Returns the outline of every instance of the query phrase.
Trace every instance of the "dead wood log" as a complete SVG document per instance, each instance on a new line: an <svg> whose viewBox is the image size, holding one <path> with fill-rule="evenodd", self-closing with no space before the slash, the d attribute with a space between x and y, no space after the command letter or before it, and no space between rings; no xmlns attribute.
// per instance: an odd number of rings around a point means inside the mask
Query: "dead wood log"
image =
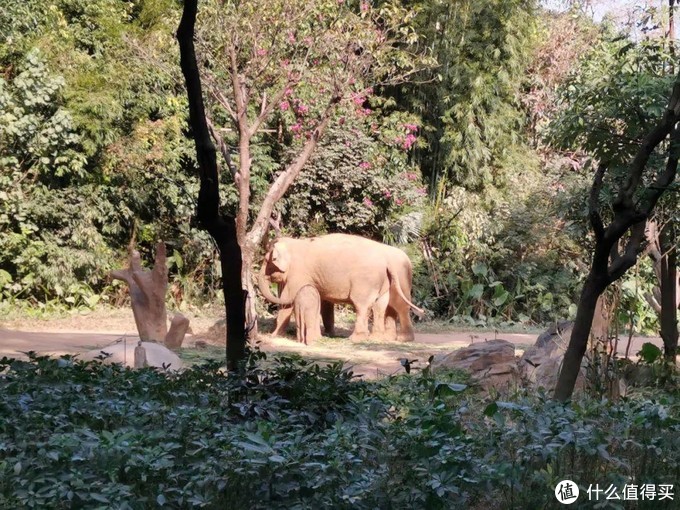
<svg viewBox="0 0 680 510"><path fill-rule="evenodd" d="M161 343L172 349L179 349L189 326L189 320L181 314L174 316L168 332L165 298L168 286L168 271L165 244L161 241L157 243L154 264L151 270L142 267L140 253L131 246L129 268L110 272L111 278L125 281L128 285L133 313L140 340Z"/></svg>

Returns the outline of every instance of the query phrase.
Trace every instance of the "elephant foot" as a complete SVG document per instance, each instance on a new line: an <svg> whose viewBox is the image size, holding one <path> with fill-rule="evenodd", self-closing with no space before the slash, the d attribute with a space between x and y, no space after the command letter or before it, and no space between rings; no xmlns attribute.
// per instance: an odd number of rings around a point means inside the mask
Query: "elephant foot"
<svg viewBox="0 0 680 510"><path fill-rule="evenodd" d="M368 333L364 333L366 332L360 333L355 332L350 335L349 340L352 342L360 342L368 340L369 336Z"/></svg>
<svg viewBox="0 0 680 510"><path fill-rule="evenodd" d="M396 333L391 333L388 331L385 332L371 333L370 338L375 341L380 342L394 342L397 338Z"/></svg>
<svg viewBox="0 0 680 510"><path fill-rule="evenodd" d="M411 332L399 333L397 335L396 340L399 342L413 342L415 339L414 334L411 330Z"/></svg>
<svg viewBox="0 0 680 510"><path fill-rule="evenodd" d="M328 329L324 328L324 336L329 337L335 337L335 332L334 328L330 328Z"/></svg>

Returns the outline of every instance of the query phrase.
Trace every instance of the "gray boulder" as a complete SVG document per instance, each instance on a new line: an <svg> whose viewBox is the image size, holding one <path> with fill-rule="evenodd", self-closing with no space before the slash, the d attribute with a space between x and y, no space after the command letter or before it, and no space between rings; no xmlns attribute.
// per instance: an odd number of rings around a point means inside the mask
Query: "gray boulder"
<svg viewBox="0 0 680 510"><path fill-rule="evenodd" d="M136 339L124 339L121 341L111 345L89 351L80 355L79 358L86 361L94 360L99 356L108 354L110 356L105 359L103 363L120 363L131 368L135 368L135 350L140 342ZM148 366L160 368L166 367L172 370L178 370L182 368L183 364L178 355L163 345L158 343L150 342L141 342L141 346L144 350L145 362L142 366ZM139 365L140 360L138 355L137 359Z"/></svg>
<svg viewBox="0 0 680 510"><path fill-rule="evenodd" d="M471 344L467 347L446 354L435 356L432 362L431 367L434 372L445 369L459 369L467 371L471 375L471 379L487 390L492 387L499 388L507 387L519 383L519 378L514 344L506 340L496 339Z"/></svg>
<svg viewBox="0 0 680 510"><path fill-rule="evenodd" d="M556 385L565 352L569 342L573 328L573 321L562 321L553 325L538 337L534 345L526 350L520 359L519 364L520 373L523 379L536 388L542 387L547 390L553 390ZM583 389L586 375L585 368L585 357L575 386L577 390Z"/></svg>

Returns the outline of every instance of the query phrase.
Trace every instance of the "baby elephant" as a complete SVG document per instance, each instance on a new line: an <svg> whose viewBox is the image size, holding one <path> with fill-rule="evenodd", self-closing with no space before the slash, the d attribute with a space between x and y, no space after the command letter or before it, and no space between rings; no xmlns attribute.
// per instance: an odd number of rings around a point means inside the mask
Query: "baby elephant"
<svg viewBox="0 0 680 510"><path fill-rule="evenodd" d="M310 285L306 285L299 290L294 300L294 313L296 325L297 340L306 345L317 340L321 337L320 319L320 296L318 290L314 287Z"/></svg>

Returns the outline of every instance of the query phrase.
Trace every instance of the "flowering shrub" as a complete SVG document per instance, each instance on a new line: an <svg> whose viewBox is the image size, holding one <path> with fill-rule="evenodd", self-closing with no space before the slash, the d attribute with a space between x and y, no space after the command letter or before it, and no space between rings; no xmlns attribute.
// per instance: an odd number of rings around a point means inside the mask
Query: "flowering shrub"
<svg viewBox="0 0 680 510"><path fill-rule="evenodd" d="M386 231L397 218L423 205L426 192L417 171L408 165L403 150L386 146L367 133L368 129L355 121L345 120L341 126L331 129L313 157L290 190L283 203L284 225L294 233L302 235L314 235L329 232L340 232L353 233L381 239L385 237ZM289 128L296 135L298 130L295 124Z"/></svg>

